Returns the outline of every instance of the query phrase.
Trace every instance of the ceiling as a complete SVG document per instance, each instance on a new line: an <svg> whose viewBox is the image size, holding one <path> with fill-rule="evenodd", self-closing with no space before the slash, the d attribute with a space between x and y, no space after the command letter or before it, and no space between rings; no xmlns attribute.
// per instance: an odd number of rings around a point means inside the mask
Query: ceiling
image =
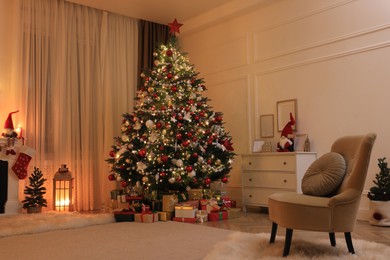
<svg viewBox="0 0 390 260"><path fill-rule="evenodd" d="M162 24L167 24L171 22L177 17L178 23L183 22L193 18L222 5L239 0L108 0L67 0L67 1L115 13L131 17L150 21Z"/></svg>

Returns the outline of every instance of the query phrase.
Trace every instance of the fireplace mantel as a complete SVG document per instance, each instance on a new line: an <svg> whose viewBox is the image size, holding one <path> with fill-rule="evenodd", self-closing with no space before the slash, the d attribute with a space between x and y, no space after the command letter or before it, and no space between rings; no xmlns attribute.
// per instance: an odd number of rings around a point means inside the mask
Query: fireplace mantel
<svg viewBox="0 0 390 260"><path fill-rule="evenodd" d="M21 204L19 200L19 180L13 172L12 167L16 160L20 150L22 146L20 140L16 139L12 149L14 149L16 153L15 155L10 154L6 155L6 150L10 148L9 146L9 142L7 138L0 138L0 160L8 162L8 182L7 201L5 205L5 214L16 214L21 213Z"/></svg>

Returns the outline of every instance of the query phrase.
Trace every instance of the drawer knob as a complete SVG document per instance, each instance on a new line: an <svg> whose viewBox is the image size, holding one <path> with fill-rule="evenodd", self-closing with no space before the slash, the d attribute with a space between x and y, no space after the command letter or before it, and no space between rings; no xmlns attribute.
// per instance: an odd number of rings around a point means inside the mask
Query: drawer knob
<svg viewBox="0 0 390 260"><path fill-rule="evenodd" d="M287 165L287 162L283 162L284 165Z"/></svg>
<svg viewBox="0 0 390 260"><path fill-rule="evenodd" d="M249 177L249 181L252 181L251 177L250 179Z"/></svg>
<svg viewBox="0 0 390 260"><path fill-rule="evenodd" d="M247 163L250 165L252 165L252 162Z"/></svg>
<svg viewBox="0 0 390 260"><path fill-rule="evenodd" d="M252 198L252 195L249 195L250 198Z"/></svg>
<svg viewBox="0 0 390 260"><path fill-rule="evenodd" d="M283 180L284 183L287 183L287 180Z"/></svg>

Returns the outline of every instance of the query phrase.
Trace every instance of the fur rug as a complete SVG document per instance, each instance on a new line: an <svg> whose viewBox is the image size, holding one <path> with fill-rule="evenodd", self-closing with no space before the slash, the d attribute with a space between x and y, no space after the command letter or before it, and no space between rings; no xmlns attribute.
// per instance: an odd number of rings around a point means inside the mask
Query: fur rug
<svg viewBox="0 0 390 260"><path fill-rule="evenodd" d="M115 220L112 214L81 214L77 212L57 212L53 211L39 214L27 214L5 215L0 215L0 237L3 237L16 235L37 233L56 230L78 228L93 225L103 224L115 222Z"/></svg>
<svg viewBox="0 0 390 260"><path fill-rule="evenodd" d="M356 253L355 255L349 254L345 244L345 240L338 239L336 247L331 247L328 239L320 239L313 241L307 241L293 238L288 259L317 259L321 260L326 259L348 259L381 260L387 259L390 255L390 247L382 244L361 240L353 239L354 248ZM277 236L276 240L274 244L269 244L269 234L253 234L238 232L234 232L224 241L220 242L215 245L212 251L208 253L204 260L223 260L244 259L248 260L263 259L287 259L282 257L284 242L284 237Z"/></svg>

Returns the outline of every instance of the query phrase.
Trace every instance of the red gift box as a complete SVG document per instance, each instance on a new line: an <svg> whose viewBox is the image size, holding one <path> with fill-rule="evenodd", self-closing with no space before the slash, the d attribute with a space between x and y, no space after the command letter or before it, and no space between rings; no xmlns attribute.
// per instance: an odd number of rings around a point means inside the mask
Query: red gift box
<svg viewBox="0 0 390 260"><path fill-rule="evenodd" d="M225 210L212 210L208 215L208 220L210 221L214 221L227 220L228 218L228 212Z"/></svg>
<svg viewBox="0 0 390 260"><path fill-rule="evenodd" d="M196 218L188 218L174 217L173 220L179 222L195 223L196 222Z"/></svg>

